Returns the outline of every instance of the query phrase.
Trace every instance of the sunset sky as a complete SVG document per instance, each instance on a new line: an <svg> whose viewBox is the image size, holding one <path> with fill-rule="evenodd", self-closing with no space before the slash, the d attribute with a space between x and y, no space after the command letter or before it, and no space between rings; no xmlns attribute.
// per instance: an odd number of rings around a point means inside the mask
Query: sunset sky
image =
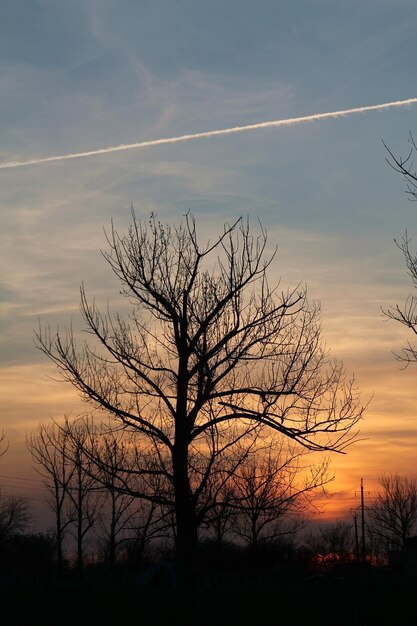
<svg viewBox="0 0 417 626"><path fill-rule="evenodd" d="M107 248L104 233L112 218L121 232L129 225L131 202L139 219L155 211L162 221L178 222L188 210L195 215L202 238L217 233L224 222L245 215L267 227L271 250L276 243L279 252L270 274L286 286L306 282L311 300L321 301L323 334L332 355L343 360L349 373L354 373L364 400L372 399L361 427L361 439L345 456L333 455L332 470L336 476L323 517L348 515L362 476L373 494L378 476L385 472L417 474L417 368L402 369L392 355L407 341L407 332L382 316L381 308L404 302L411 288L401 253L393 242L406 232L417 241L417 205L407 200L404 182L387 166L382 139L397 154L406 155L409 131L417 133L417 104L297 125L19 168L0 169L1 251L0 299L1 303L0 421L11 447L0 463L0 484L14 492L39 494L25 447L25 435L41 421L79 410L78 398L70 387L53 381L54 369L35 346L33 331L40 320L53 326L78 323L79 287L82 280L97 302L118 307L118 284L99 251ZM46 157L236 126L416 98L417 16L415 0L175 0L5 0L0 21L0 163Z"/></svg>

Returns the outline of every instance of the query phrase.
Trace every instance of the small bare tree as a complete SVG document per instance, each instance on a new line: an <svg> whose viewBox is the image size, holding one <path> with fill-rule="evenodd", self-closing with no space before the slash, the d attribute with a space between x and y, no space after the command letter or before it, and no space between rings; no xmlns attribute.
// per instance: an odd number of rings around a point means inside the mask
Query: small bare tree
<svg viewBox="0 0 417 626"><path fill-rule="evenodd" d="M130 485L132 476L128 471L130 465L128 459L132 456L121 433L117 433L111 430L107 430L99 435L94 433L94 451L100 459L100 465L94 468L95 476L104 489L104 500L103 513L100 525L101 529L100 533L103 540L109 566L113 568L116 562L117 550L120 541L126 538L125 534L131 527L135 512L134 506L135 496L127 489ZM125 487L122 491L119 485L122 479ZM119 475L123 474L123 478Z"/></svg>
<svg viewBox="0 0 417 626"><path fill-rule="evenodd" d="M306 517L310 513L315 492L331 480L328 475L328 462L324 461L313 467L306 467L301 463L306 450L285 449L283 442L281 446L271 445L262 455L252 456L240 466L232 478L232 494L231 504L238 513L233 531L254 550L262 543L269 542L288 534L294 534L304 526Z"/></svg>
<svg viewBox="0 0 417 626"><path fill-rule="evenodd" d="M26 500L23 498L11 495L4 495L0 492L0 546L6 543L15 536L21 533L26 527L30 519L29 508Z"/></svg>
<svg viewBox="0 0 417 626"><path fill-rule="evenodd" d="M226 537L231 535L236 523L238 514L235 506L233 506L234 499L234 495L231 487L223 486L223 488L218 494L218 499L213 501L212 505L208 510L206 517L202 525L215 540L218 552L220 551Z"/></svg>
<svg viewBox="0 0 417 626"><path fill-rule="evenodd" d="M70 440L67 430L62 428L54 422L46 424L39 424L38 429L27 437L27 446L35 466L36 471L42 476L43 482L48 494L48 503L54 513L57 554L57 563L60 571L63 566L63 546L66 529L71 524L72 520L69 509L70 497L70 491L75 471L75 465L70 455L71 451Z"/></svg>
<svg viewBox="0 0 417 626"><path fill-rule="evenodd" d="M137 448L134 438L125 428L118 427L110 420L98 424L90 418L84 417L78 420L86 436L82 440L83 453L88 460L85 469L96 483L103 496L103 506L100 519L99 527L96 531L103 545L110 568L115 565L118 548L122 545L134 544L138 562L152 539L164 536L171 525L167 520L172 507L172 488L167 479L167 473L162 472L152 452ZM73 445L80 445L80 439L76 431Z"/></svg>
<svg viewBox="0 0 417 626"><path fill-rule="evenodd" d="M229 453L235 436L240 440L245 429L249 432L258 425L285 436L309 450L343 450L355 437L355 427L363 412L352 380L346 380L343 365L331 360L321 340L318 307L308 302L305 287L288 290L268 286L267 271L273 257L265 259L267 240L265 230L253 237L248 223L241 219L226 227L217 239L202 245L199 241L194 220L188 215L180 226L174 228L159 223L153 215L148 223L138 222L133 213L133 223L126 235L120 235L113 228L108 239L110 251L103 255L123 286L123 293L135 307L129 319L102 313L81 288L81 310L88 332L98 343L85 343L79 348L71 328L64 334L40 330L37 335L39 347L58 367L64 379L71 383L90 404L108 413L137 435L138 447L152 452L153 464L145 463L143 474L160 477L170 498L158 492L153 497L154 501L168 500L174 511L178 580L184 587L192 578L197 540L199 502L210 480L213 459ZM216 456L206 454L209 440L220 443ZM213 428L218 434L212 439Z"/></svg>
<svg viewBox="0 0 417 626"><path fill-rule="evenodd" d="M103 500L101 487L95 477L91 459L86 451L89 433L82 418L71 421L67 419L62 427L66 439L69 443L67 454L73 465L73 472L68 490L70 515L72 523L71 528L75 527L72 533L76 541L77 569L81 575L84 565L84 549L87 536L99 519L102 510Z"/></svg>
<svg viewBox="0 0 417 626"><path fill-rule="evenodd" d="M354 547L353 536L353 528L351 523L341 520L336 521L325 525L320 526L317 530L309 532L305 537L304 544L307 549L312 555L314 565L324 571L331 569L337 564L353 562Z"/></svg>
<svg viewBox="0 0 417 626"><path fill-rule="evenodd" d="M119 545L135 544L137 559L140 559L151 538L158 534L157 528L160 529L162 513L160 507L154 499L145 497L150 491L155 497L158 489L154 479L151 489L148 483L149 476L138 472L138 457L139 453L131 436L127 438L125 430L118 430L109 422L98 427L90 420L85 422L85 426L89 433L88 447L84 450L92 463L90 467L96 480L103 488L104 502L100 533L106 547L107 557L110 567L114 567Z"/></svg>
<svg viewBox="0 0 417 626"><path fill-rule="evenodd" d="M24 531L30 519L29 507L26 499L12 495L4 495L0 490L0 547L6 544L12 538ZM5 442L5 435L3 430L0 434L0 457L7 451L8 446Z"/></svg>
<svg viewBox="0 0 417 626"><path fill-rule="evenodd" d="M369 510L369 516L371 524L372 532L382 539L388 549L403 549L406 542L417 530L417 481L413 478L402 477L396 474L384 475L378 480L382 489L378 493L375 503Z"/></svg>

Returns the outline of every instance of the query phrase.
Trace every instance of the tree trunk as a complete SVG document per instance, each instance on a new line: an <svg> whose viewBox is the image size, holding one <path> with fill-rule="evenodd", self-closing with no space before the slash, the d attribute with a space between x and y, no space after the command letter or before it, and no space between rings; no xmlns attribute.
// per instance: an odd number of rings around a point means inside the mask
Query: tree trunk
<svg viewBox="0 0 417 626"><path fill-rule="evenodd" d="M183 590L192 586L195 581L195 574L197 543L197 526L194 503L189 483L188 470L188 452L187 445L182 441L177 441L174 448L173 463L174 478L175 500L176 530L176 564L177 584L179 588Z"/></svg>
<svg viewBox="0 0 417 626"><path fill-rule="evenodd" d="M56 530L56 539L57 559L57 563L58 571L61 572L63 567L62 542L63 544L62 518L62 505L60 501L59 492L59 487L54 480L54 498L55 502L54 506L55 510Z"/></svg>
<svg viewBox="0 0 417 626"><path fill-rule="evenodd" d="M56 515L56 537L57 557L57 561L58 571L61 572L63 567L63 562L62 545L63 539L62 539L61 516L61 511L57 508Z"/></svg>
<svg viewBox="0 0 417 626"><path fill-rule="evenodd" d="M179 359L177 387L177 400L175 426L175 441L173 449L173 470L175 501L176 533L176 565L177 585L180 590L186 590L195 584L195 571L197 544L197 523L195 511L195 506L189 481L188 463L190 425L187 409L188 387L188 354L187 339L188 335L187 322L187 295L183 293L183 316L180 326L180 333L177 344Z"/></svg>
<svg viewBox="0 0 417 626"><path fill-rule="evenodd" d="M113 523L112 523L110 531L109 546L109 566L111 570L115 567L116 555L116 546L115 531L115 527Z"/></svg>
<svg viewBox="0 0 417 626"><path fill-rule="evenodd" d="M78 460L77 475L78 484L77 487L77 505L76 509L77 517L77 568L79 576L81 576L83 569L83 505L82 480L81 472L82 472L81 466Z"/></svg>
<svg viewBox="0 0 417 626"><path fill-rule="evenodd" d="M111 522L110 526L109 547L109 565L110 569L113 569L115 565L116 555L116 510L115 491L115 487L112 481L111 500Z"/></svg>

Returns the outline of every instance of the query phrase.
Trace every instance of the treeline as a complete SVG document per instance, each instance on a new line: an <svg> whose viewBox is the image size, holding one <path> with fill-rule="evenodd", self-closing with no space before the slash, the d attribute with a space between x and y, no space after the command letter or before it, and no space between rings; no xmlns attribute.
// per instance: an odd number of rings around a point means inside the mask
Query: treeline
<svg viewBox="0 0 417 626"><path fill-rule="evenodd" d="M94 558L114 569L117 563L141 563L161 552L172 553L176 540L175 495L169 459L162 459L159 450L139 448L135 436L111 422L97 424L93 419L79 418L56 423L41 424L27 439L27 445L36 469L41 476L54 517L54 532L58 569L63 568L65 560L65 545L72 544L76 557L72 560L80 573L91 558L91 541L94 536ZM327 460L313 468L305 464L306 451L286 446L276 438L273 442L257 438L257 445L254 439L218 462L210 450L210 476L206 479L204 492L199 492L197 512L199 542L213 542L219 552L225 544L234 544L255 551L261 546L280 542L296 535L305 525L311 513L316 490L328 483ZM196 482L201 480L198 459L190 455L189 461L190 469L196 476Z"/></svg>
<svg viewBox="0 0 417 626"><path fill-rule="evenodd" d="M36 468L42 477L49 506L54 516L54 526L47 533L28 532L32 520L27 500L12 495L0 494L0 573L4 581L33 580L40 575L72 573L81 579L84 570L123 571L134 577L139 575L142 584L174 581L175 515L170 487L157 474L150 482L151 468L144 474L136 470L139 451L124 431L115 431L110 422L97 427L88 419L65 420L61 423L42 424L28 437L27 444ZM301 576L321 575L359 566L407 568L409 575L416 552L413 536L417 525L417 484L414 480L394 475L380 477L380 490L374 504L366 509L366 534L362 537L353 521L337 521L309 531L308 522L312 519L315 489L325 481L327 466L323 464L308 477L301 459L269 444L263 451L263 456L246 454L232 470L230 466L220 469L201 507L199 530L199 563L196 574L202 581L239 580L254 581L278 574Z"/></svg>

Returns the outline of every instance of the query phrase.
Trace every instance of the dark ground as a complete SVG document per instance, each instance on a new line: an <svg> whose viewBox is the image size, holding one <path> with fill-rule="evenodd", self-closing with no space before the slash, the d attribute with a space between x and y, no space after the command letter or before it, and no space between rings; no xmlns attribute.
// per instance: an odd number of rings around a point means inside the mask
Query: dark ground
<svg viewBox="0 0 417 626"><path fill-rule="evenodd" d="M228 586L193 591L188 597L180 598L173 589L162 586L135 588L132 584L125 586L118 582L102 584L58 585L52 581L48 588L36 588L36 584L25 590L0 590L0 626L97 626L118 625L140 626L144 625L221 626L275 626L279 624L334 626L369 626L417 624L417 582L408 582L376 572L349 578L311 578L307 580L282 581L273 586Z"/></svg>

